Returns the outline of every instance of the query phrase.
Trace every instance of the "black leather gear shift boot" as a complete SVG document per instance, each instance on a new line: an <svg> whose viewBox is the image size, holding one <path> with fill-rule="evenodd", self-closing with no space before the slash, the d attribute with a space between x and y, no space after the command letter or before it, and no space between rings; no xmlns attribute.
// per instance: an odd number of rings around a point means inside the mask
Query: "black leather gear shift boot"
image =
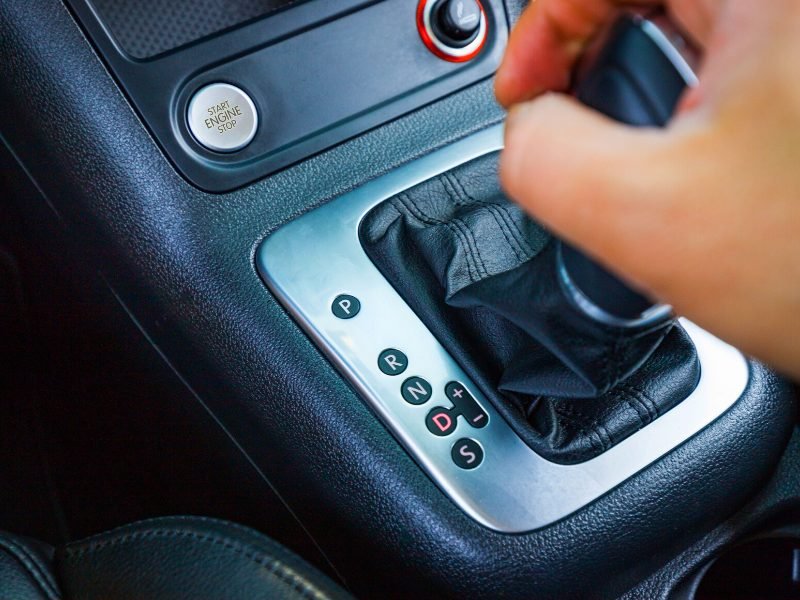
<svg viewBox="0 0 800 600"><path fill-rule="evenodd" d="M442 343L533 449L550 460L563 463L581 462L601 453L687 398L698 382L699 368L693 344L678 323L668 322L635 331L596 324L567 302L560 290L555 257L556 247L550 235L503 195L497 176L497 154L489 155L467 163L383 202L365 217L360 230L362 244L371 259Z"/></svg>

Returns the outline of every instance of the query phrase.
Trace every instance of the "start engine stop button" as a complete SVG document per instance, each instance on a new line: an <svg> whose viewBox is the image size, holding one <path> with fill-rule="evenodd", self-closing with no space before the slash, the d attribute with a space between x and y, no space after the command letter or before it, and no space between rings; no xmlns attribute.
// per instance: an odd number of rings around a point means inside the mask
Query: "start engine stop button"
<svg viewBox="0 0 800 600"><path fill-rule="evenodd" d="M258 115L256 107L250 97L238 87L225 83L213 83L202 88L196 92L189 103L187 117L189 129L197 141L207 149L218 152L234 152L242 149L248 145L254 137L258 126Z"/></svg>

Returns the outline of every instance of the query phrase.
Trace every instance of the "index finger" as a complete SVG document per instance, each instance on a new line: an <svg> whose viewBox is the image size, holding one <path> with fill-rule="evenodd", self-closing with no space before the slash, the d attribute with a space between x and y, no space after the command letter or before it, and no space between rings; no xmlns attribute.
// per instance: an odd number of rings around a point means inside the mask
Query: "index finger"
<svg viewBox="0 0 800 600"><path fill-rule="evenodd" d="M496 76L495 90L498 101L505 106L531 99L546 91L566 91L570 83L570 77L575 63L594 36L617 15L621 6L655 6L664 4L664 0L532 0L531 4L522 15L512 32L503 62Z"/></svg>

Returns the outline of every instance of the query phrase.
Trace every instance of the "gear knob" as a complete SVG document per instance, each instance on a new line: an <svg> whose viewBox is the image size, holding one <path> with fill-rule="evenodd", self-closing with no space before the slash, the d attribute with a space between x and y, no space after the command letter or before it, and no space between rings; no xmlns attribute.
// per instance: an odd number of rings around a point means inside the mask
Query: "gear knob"
<svg viewBox="0 0 800 600"><path fill-rule="evenodd" d="M627 14L617 22L601 44L599 52L585 62L586 66L578 75L574 93L580 101L614 119L633 126L664 126L670 120L685 89L698 83L693 65L697 62L692 48L666 17L659 15L651 19ZM653 302L581 252L566 243L560 242L557 255L559 276L563 292L574 305L592 319L611 326L634 327L648 325L671 317L671 307Z"/></svg>

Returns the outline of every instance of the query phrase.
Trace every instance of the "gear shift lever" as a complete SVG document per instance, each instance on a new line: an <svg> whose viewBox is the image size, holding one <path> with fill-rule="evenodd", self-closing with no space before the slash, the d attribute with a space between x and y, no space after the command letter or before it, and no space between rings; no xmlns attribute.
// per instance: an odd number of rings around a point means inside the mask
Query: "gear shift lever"
<svg viewBox="0 0 800 600"><path fill-rule="evenodd" d="M666 412L690 395L700 377L697 355L690 339L670 314L670 308L654 304L582 254L554 238L506 197L497 178L497 154L476 158L389 198L370 211L361 222L360 235L365 251L423 321L490 398L532 448L558 462L577 462L596 456ZM636 125L662 126L670 117L684 88L694 82L692 72L676 47L654 22L629 16L615 26L576 87L577 97L614 118Z"/></svg>
<svg viewBox="0 0 800 600"><path fill-rule="evenodd" d="M693 68L694 57L689 47L668 19L662 16L650 19L627 15L614 26L598 55L578 78L574 94L581 102L621 122L636 126L664 126L671 117L685 88L698 84ZM654 303L579 251L560 241L557 255L559 275L563 291L574 305L589 317L604 324L620 327L637 327L670 319L671 307Z"/></svg>

